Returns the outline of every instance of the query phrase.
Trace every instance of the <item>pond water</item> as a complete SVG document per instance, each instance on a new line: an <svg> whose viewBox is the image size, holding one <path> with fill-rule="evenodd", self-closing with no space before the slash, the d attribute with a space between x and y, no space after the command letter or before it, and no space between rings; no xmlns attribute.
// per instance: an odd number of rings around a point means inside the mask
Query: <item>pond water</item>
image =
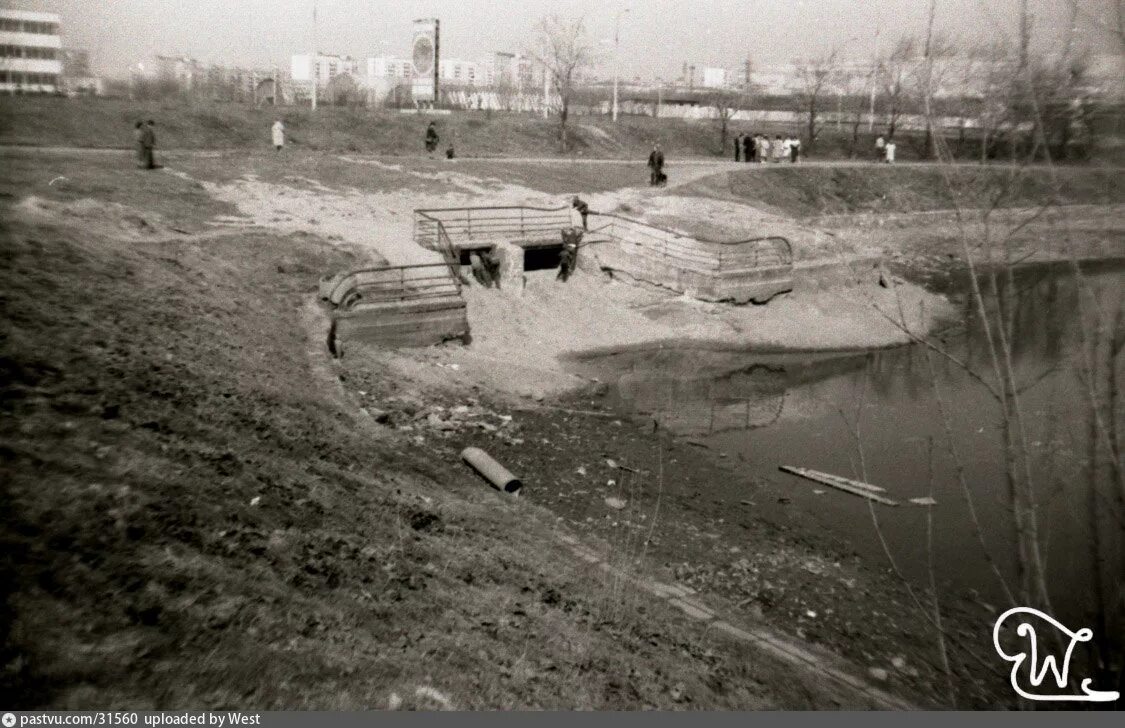
<svg viewBox="0 0 1125 728"><path fill-rule="evenodd" d="M970 519L966 490L961 487L935 390L945 403L953 444L964 466L968 491L986 543L1003 574L1015 588L1012 531L1004 469L999 406L982 384L958 365L917 345L870 352L757 354L674 348L619 352L582 359L579 366L611 382L611 400L621 412L652 417L669 429L737 460L744 476L713 484L715 495L736 504L749 499L765 517L784 519L791 508L803 509L815 525L845 539L873 565L886 566L887 560L873 524L872 509L899 568L915 582L928 582L927 512L933 513L932 554L939 584L946 589L973 590L999 606L1001 592ZM1061 268L1021 268L1014 287L1013 365L1024 388L1020 399L1026 418L1052 595L1059 618L1080 620L1090 606L1091 577L1087 509L1088 481L1083 467L1088 450L1087 408L1074 362L1081 349L1078 291L1073 276ZM943 348L987 379L992 379L982 329L965 292L967 278L947 292L965 314L962 323L943 334ZM872 506L864 499L778 471L780 465L800 466L866 481L885 488L901 507ZM1083 290L1103 305L1120 304L1125 267L1117 263L1085 271ZM1103 523L1115 543L1123 523L1112 498L1105 496ZM929 496L938 502L932 509L910 504L907 499ZM1117 359L1118 374L1125 381L1122 358Z"/></svg>

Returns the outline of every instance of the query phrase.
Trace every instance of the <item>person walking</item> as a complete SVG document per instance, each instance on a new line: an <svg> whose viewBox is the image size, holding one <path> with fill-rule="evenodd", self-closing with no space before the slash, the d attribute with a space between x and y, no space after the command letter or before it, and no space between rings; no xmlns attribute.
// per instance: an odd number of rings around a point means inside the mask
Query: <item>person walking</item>
<svg viewBox="0 0 1125 728"><path fill-rule="evenodd" d="M741 133L734 138L734 162L741 162L741 155L743 136Z"/></svg>
<svg viewBox="0 0 1125 728"><path fill-rule="evenodd" d="M876 159L880 159L885 160L885 153L886 141L884 137L881 135L875 139L875 145Z"/></svg>
<svg viewBox="0 0 1125 728"><path fill-rule="evenodd" d="M144 152L144 168L150 170L159 168L155 162L154 151L156 142L154 121L149 119L142 131L141 140Z"/></svg>
<svg viewBox="0 0 1125 728"><path fill-rule="evenodd" d="M743 158L745 162L753 162L755 157L756 137L758 135L748 134L743 137Z"/></svg>
<svg viewBox="0 0 1125 728"><path fill-rule="evenodd" d="M285 143L285 131L283 123L280 119L277 119L272 126L271 131L272 142L275 147L276 151L280 152L283 148Z"/></svg>
<svg viewBox="0 0 1125 728"><path fill-rule="evenodd" d="M799 160L800 156L801 140L797 137L793 137L790 141L790 162L796 164Z"/></svg>
<svg viewBox="0 0 1125 728"><path fill-rule="evenodd" d="M771 150L774 155L773 163L777 163L781 161L786 152L784 148L784 143L780 135L776 135L771 145Z"/></svg>
<svg viewBox="0 0 1125 728"><path fill-rule="evenodd" d="M425 148L427 152L432 154L437 148L439 141L439 137L436 128L436 124L434 121L430 121L425 133Z"/></svg>
<svg viewBox="0 0 1125 728"><path fill-rule="evenodd" d="M893 138L886 142L885 147L885 162L888 164L895 164L896 145Z"/></svg>
<svg viewBox="0 0 1125 728"><path fill-rule="evenodd" d="M146 168L146 157L144 141L145 134L144 129L144 125L142 121L135 122L134 139L136 158L138 168Z"/></svg>
<svg viewBox="0 0 1125 728"><path fill-rule="evenodd" d="M770 149L770 142L769 137L763 134L759 139L758 148L758 161L761 163L765 163L769 161Z"/></svg>
<svg viewBox="0 0 1125 728"><path fill-rule="evenodd" d="M666 177L663 171L665 160L664 155L659 144L654 144L648 160L648 166L650 169L650 186L656 186L662 184L666 181Z"/></svg>

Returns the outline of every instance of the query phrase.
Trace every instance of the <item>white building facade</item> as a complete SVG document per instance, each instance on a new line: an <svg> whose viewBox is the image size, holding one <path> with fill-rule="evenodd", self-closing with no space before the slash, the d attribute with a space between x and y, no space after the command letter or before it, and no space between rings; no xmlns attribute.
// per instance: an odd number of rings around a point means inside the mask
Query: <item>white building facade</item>
<svg viewBox="0 0 1125 728"><path fill-rule="evenodd" d="M60 89L60 79L62 72L60 20L59 14L0 8L0 93L57 93Z"/></svg>

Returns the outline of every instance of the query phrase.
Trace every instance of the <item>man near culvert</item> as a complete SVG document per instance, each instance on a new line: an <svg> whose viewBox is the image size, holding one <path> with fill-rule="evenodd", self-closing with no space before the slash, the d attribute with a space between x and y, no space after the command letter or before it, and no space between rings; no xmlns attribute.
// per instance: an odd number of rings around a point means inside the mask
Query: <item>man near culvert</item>
<svg viewBox="0 0 1125 728"><path fill-rule="evenodd" d="M588 230L587 220L589 212L589 207L587 203L578 196L574 196L572 202L572 208L577 211L581 218L583 230Z"/></svg>

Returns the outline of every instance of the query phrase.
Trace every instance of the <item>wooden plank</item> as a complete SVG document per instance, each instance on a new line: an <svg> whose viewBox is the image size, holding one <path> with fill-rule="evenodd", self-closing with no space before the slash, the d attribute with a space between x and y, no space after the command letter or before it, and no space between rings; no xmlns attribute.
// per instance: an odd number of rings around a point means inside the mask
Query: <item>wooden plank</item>
<svg viewBox="0 0 1125 728"><path fill-rule="evenodd" d="M800 467L782 465L778 468L784 472L808 479L888 506L899 506L898 502L882 496L877 493L886 491L885 489L865 483L822 472Z"/></svg>

